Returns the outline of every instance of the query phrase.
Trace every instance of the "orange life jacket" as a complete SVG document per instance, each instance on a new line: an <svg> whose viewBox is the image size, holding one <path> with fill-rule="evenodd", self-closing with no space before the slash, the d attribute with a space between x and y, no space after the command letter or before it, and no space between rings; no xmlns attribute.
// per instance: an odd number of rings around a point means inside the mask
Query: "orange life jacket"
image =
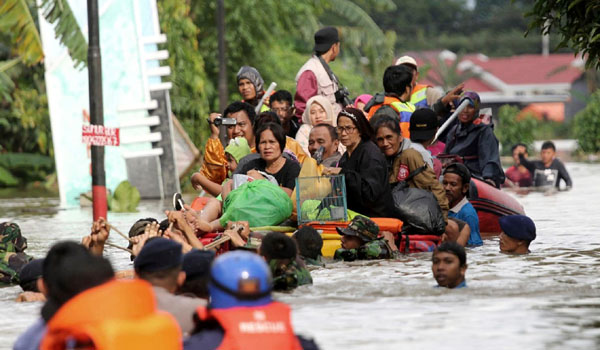
<svg viewBox="0 0 600 350"><path fill-rule="evenodd" d="M198 314L201 320L206 320L212 318L216 319L225 331L223 340L217 349L222 350L301 350L302 348L298 339L293 330L291 323L289 306L282 303L273 302L265 306L251 307L238 307L226 309L208 309L204 307L198 308Z"/></svg>
<svg viewBox="0 0 600 350"><path fill-rule="evenodd" d="M409 129L410 125L410 118L412 114L415 110L415 106L409 102L403 102L395 97L385 96L383 103L374 105L369 109L367 119L370 120L379 108L386 105L392 107L399 115L401 132L403 137L410 138L410 133Z"/></svg>
<svg viewBox="0 0 600 350"><path fill-rule="evenodd" d="M78 344L93 344L92 348L98 350L115 350L182 349L182 333L175 319L169 314L156 310L156 301L151 285L144 281L137 279L132 280L114 280L80 293L63 305L47 324L47 332L41 343L41 350L62 350L66 348L67 342L74 341Z"/></svg>

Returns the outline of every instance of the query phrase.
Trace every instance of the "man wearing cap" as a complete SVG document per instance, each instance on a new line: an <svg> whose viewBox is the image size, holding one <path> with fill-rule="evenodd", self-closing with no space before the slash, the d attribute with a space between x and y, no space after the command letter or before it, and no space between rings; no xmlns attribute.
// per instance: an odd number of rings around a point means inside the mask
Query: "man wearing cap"
<svg viewBox="0 0 600 350"><path fill-rule="evenodd" d="M430 152L426 149L432 142L438 127L437 117L434 111L427 108L423 108L414 112L410 120L410 132L411 148L405 150L394 160L393 167L393 175L398 182L406 181L411 174L415 174L407 181L410 187L423 189L432 192L438 201L438 202L446 219L449 207L447 198L444 189L436 177L433 168L433 160Z"/></svg>
<svg viewBox="0 0 600 350"><path fill-rule="evenodd" d="M296 83L295 106L295 114L300 122L308 100L315 95L321 95L327 98L333 106L334 117L338 114L344 106L337 102L335 94L339 89L340 85L338 80L329 67L329 63L335 60L340 51L340 44L339 35L337 29L333 27L325 27L316 32L314 38L315 40L314 53L310 59L301 67L297 74L295 79Z"/></svg>
<svg viewBox="0 0 600 350"><path fill-rule="evenodd" d="M198 307L206 305L206 300L197 298L191 298L179 295L174 295L178 288L185 282L186 276L182 269L183 260L182 247L179 243L160 237L156 237L148 240L134 261L135 276L150 283L153 287L157 302L157 309L170 313L176 319L184 334L191 332L194 326L193 319L194 310Z"/></svg>
<svg viewBox="0 0 600 350"><path fill-rule="evenodd" d="M441 97L441 91L426 84L417 84L419 77L418 65L415 59L410 56L401 56L395 63L395 65L402 65L410 68L413 72L413 87L410 102L418 108L432 108L437 114L442 115L450 111L449 104L455 99L457 98L465 84L460 84L445 95Z"/></svg>
<svg viewBox="0 0 600 350"><path fill-rule="evenodd" d="M337 232L342 235L341 240L342 248L335 250L334 259L347 261L362 260L385 259L394 259L398 257L398 249L394 242L393 234L386 231L381 233L383 237L379 237L379 228L376 223L364 216L357 215L346 228L336 227Z"/></svg>
<svg viewBox="0 0 600 350"><path fill-rule="evenodd" d="M505 175L500 163L499 150L499 143L493 131L492 126L482 123L473 123L479 117L480 99L478 94L474 92L465 92L458 105L460 105L465 100L469 102L467 106L458 116L459 123L450 129L446 137L446 145L444 150L444 154L461 156L471 175L482 178L489 184L498 188L504 183Z"/></svg>
<svg viewBox="0 0 600 350"><path fill-rule="evenodd" d="M458 163L453 163L446 167L443 174L443 186L448 199L450 208L447 216L451 218L456 218L466 222L470 228L470 235L467 242L467 246L478 246L483 245L481 238L479 226L479 221L477 213L472 205L468 201L467 196L469 189L471 176L469 170L465 165Z"/></svg>
<svg viewBox="0 0 600 350"><path fill-rule="evenodd" d="M499 245L501 253L516 254L528 254L530 242L536 239L536 227L533 221L529 217L522 215L511 215L509 216L504 216L499 219L499 223L502 230L499 241Z"/></svg>
<svg viewBox="0 0 600 350"><path fill-rule="evenodd" d="M272 287L272 277L269 268L263 259L256 254L245 251L236 250L219 256L212 265L210 271L210 281L208 286L210 298L209 306L196 308L196 318L200 327L196 327L194 333L184 341L184 350L243 349L319 349L314 341L295 335L291 321L291 311L289 306L273 300L271 295Z"/></svg>
<svg viewBox="0 0 600 350"><path fill-rule="evenodd" d="M395 65L403 65L408 67L413 70L412 93L410 98L410 102L418 108L429 108L433 103L438 96L435 96L435 91L432 86L425 84L417 84L419 77L418 66L416 61L413 57L409 56L401 56L395 63Z"/></svg>

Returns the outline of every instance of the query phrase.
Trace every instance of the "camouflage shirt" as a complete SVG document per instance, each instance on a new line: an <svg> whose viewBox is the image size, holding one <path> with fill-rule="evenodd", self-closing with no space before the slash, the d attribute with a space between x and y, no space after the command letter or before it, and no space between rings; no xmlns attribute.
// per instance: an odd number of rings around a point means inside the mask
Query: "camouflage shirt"
<svg viewBox="0 0 600 350"><path fill-rule="evenodd" d="M309 269L312 267L323 267L326 265L325 264L322 259L322 256L319 255L316 260L308 257L301 256L301 258L305 263Z"/></svg>
<svg viewBox="0 0 600 350"><path fill-rule="evenodd" d="M6 252L0 252L0 286L13 284L17 284L20 282L19 277L20 270L33 258L24 253Z"/></svg>
<svg viewBox="0 0 600 350"><path fill-rule="evenodd" d="M21 270L32 258L23 252L27 247L27 242L26 238L22 236L19 226L14 223L4 222L6 223L0 223L0 285L19 284L19 273Z"/></svg>
<svg viewBox="0 0 600 350"><path fill-rule="evenodd" d="M288 260L270 259L269 264L273 277L273 289L276 291L289 291L301 285L312 284L312 278L308 270L300 260L294 260L288 263Z"/></svg>
<svg viewBox="0 0 600 350"><path fill-rule="evenodd" d="M348 261L361 260L392 259L397 258L398 251L392 251L384 238L379 238L366 243L356 249L345 249L341 248L336 250L334 255L334 259Z"/></svg>

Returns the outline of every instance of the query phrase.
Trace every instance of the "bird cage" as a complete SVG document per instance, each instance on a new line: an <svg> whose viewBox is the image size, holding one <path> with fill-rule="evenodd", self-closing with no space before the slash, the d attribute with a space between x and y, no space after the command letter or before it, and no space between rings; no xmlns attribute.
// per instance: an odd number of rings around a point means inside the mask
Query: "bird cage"
<svg viewBox="0 0 600 350"><path fill-rule="evenodd" d="M345 177L342 173L341 175L333 175L313 177L298 177L296 180L296 194L298 225L313 221L330 222L347 221L348 217L347 210L347 202L345 181Z"/></svg>

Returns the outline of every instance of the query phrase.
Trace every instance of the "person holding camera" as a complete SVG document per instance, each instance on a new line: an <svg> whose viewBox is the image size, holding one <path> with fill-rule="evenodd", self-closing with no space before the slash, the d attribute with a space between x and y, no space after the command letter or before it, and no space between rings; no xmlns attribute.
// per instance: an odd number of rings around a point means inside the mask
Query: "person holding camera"
<svg viewBox="0 0 600 350"><path fill-rule="evenodd" d="M340 51L340 44L339 35L337 29L333 27L325 27L316 32L314 37L315 39L314 54L300 69L295 78L296 84L295 104L296 110L295 114L300 122L308 100L315 95L320 95L325 97L331 103L334 115L337 115L344 107L353 104L350 99L348 90L342 86L337 78L330 68L329 63L335 60Z"/></svg>
<svg viewBox="0 0 600 350"><path fill-rule="evenodd" d="M208 121L211 127L211 135L205 146L204 159L200 170L192 175L192 183L196 189L202 188L206 191L215 196L219 195L208 188L213 186L202 186L202 182L209 181L220 186L227 177L227 161L224 148L219 138L220 132L219 127L222 125L226 126L228 141L238 137L245 137L251 150L255 148L255 138L253 130L254 122L256 115L253 107L247 103L237 101L230 104L225 110L222 115L217 113L213 113L209 116Z"/></svg>

